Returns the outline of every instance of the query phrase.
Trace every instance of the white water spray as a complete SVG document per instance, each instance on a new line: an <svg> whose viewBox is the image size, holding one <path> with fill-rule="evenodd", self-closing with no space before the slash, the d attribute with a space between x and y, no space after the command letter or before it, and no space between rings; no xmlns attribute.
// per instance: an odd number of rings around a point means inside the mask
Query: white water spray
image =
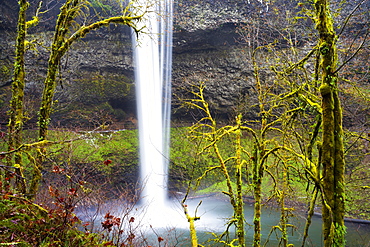
<svg viewBox="0 0 370 247"><path fill-rule="evenodd" d="M142 189L141 198L142 205L152 208L147 213L151 218L155 210L155 215L165 215L159 211L166 210L165 206L167 198L167 173L169 149L170 112L171 90L172 37L172 0L145 0L137 2L138 6L149 6L148 11L145 15L143 23L144 30L148 34L140 34L138 39L134 38L134 48L135 70L136 90L138 114L140 151L140 173Z"/></svg>

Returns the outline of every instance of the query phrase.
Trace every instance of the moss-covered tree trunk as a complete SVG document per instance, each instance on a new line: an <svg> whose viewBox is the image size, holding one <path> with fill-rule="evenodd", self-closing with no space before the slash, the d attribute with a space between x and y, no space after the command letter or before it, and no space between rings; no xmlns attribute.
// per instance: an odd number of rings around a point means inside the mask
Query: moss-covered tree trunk
<svg viewBox="0 0 370 247"><path fill-rule="evenodd" d="M242 170L243 165L242 154L242 146L241 139L242 133L241 129L242 121L242 116L241 114L236 118L237 130L235 131L236 139L236 151L235 149L236 157L236 162L235 166L236 170L236 183L237 187L236 198L235 217L237 221L237 232L238 242L239 242L238 246L243 247L245 246L245 240L244 217L244 209L243 196L242 187L243 183L242 178L243 175Z"/></svg>
<svg viewBox="0 0 370 247"><path fill-rule="evenodd" d="M47 73L44 83L44 89L43 89L41 105L39 112L39 119L38 123L39 127L39 136L38 134L39 141L45 140L47 136L47 132L50 120L50 116L52 109L53 98L55 93L56 79L61 60L67 49L62 50L61 48L66 42L66 37L75 18L82 7L81 0L67 0L65 4L61 7L61 11L58 17L56 24L53 42L52 41L51 53L49 57ZM30 195L36 195L41 177L41 171L46 149L41 148L38 153L34 171L30 184Z"/></svg>
<svg viewBox="0 0 370 247"><path fill-rule="evenodd" d="M256 53L259 48L254 50L252 57L252 61L254 69L254 74L256 82L255 86L257 87L259 105L259 109L261 116L261 133L259 138L255 137L255 145L253 149L253 154L251 158L253 166L253 191L255 203L254 204L254 217L253 221L254 225L254 229L253 246L258 247L261 245L261 229L262 189L262 181L264 174L264 166L266 150L266 134L268 130L268 115L265 109L266 105L266 99L267 93L263 89L260 79L259 70L256 59Z"/></svg>
<svg viewBox="0 0 370 247"><path fill-rule="evenodd" d="M260 163L259 162L259 157L264 154L263 153L259 156L257 151L257 147L255 147L255 150L253 158L253 190L255 203L254 204L254 220L253 218L254 229L253 246L255 247L259 247L261 243L261 219L262 197L262 184L263 170Z"/></svg>
<svg viewBox="0 0 370 247"><path fill-rule="evenodd" d="M193 217L190 216L188 212L187 205L184 204L186 200L186 197L185 197L182 203L182 206L184 210L185 215L189 223L189 227L191 240L191 246L193 247L197 247L199 246L198 243L197 235L195 225L195 221L200 219L200 218L195 216Z"/></svg>
<svg viewBox="0 0 370 247"><path fill-rule="evenodd" d="M22 144L22 132L24 116L23 108L25 80L25 68L24 57L25 53L26 31L27 30L26 23L26 11L28 8L29 4L27 0L19 0L19 10L17 30L16 49L16 54L14 66L14 73L12 85L12 97L10 103L8 131L8 152L18 147ZM19 193L26 194L26 185L22 170L23 168L22 156L19 152L15 152L14 155L10 154L7 157L7 165L10 167L14 167L16 176L16 188ZM9 189L9 174L5 174L5 179L3 183L5 189Z"/></svg>
<svg viewBox="0 0 370 247"><path fill-rule="evenodd" d="M323 185L323 224L324 246L345 246L344 206L344 199L345 195L344 188L344 153L343 140L342 117L342 110L339 98L338 91L337 58L337 50L336 43L337 39L330 10L330 2L327 0L315 0L316 20L316 28L319 32L320 38L319 44L321 57L322 83L320 87L320 91L322 98L322 115L323 131L322 135L323 141L322 145Z"/></svg>
<svg viewBox="0 0 370 247"><path fill-rule="evenodd" d="M59 66L61 59L65 52L61 48L66 40L66 36L72 23L78 12L81 7L82 6L78 7L80 0L67 0L65 4L62 6L61 11L58 17L55 29L54 37L51 49L51 53L48 62L48 67L47 74L46 78L44 82L44 88L42 96L42 100L39 115L39 142L45 139L47 135L47 131L49 123L52 106L53 99L55 91L56 83L56 78L58 71Z"/></svg>

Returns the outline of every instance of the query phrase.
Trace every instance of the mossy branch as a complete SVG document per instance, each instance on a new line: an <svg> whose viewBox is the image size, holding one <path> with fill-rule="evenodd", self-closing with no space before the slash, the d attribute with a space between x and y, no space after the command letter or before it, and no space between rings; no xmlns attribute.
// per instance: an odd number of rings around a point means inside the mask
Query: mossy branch
<svg viewBox="0 0 370 247"><path fill-rule="evenodd" d="M313 108L319 113L322 113L322 109L320 103L315 102L313 101L309 98L302 94L298 94L300 95L298 96L300 100L304 102ZM318 99L317 100L318 102Z"/></svg>
<svg viewBox="0 0 370 247"><path fill-rule="evenodd" d="M6 152L2 152L1 151L0 156L4 156L15 153L25 151L29 151L33 149L39 149L47 147L53 145L60 144L64 144L79 140L83 139L80 137L81 138L69 139L71 140L58 141L54 141L44 140L32 143L26 143L22 144L16 148L8 151Z"/></svg>
<svg viewBox="0 0 370 247"><path fill-rule="evenodd" d="M111 24L119 24L126 25L132 28L135 32L136 33L140 33L142 29L138 29L134 23L134 21L140 20L144 15L146 13L143 13L143 14L135 16L120 16L108 18L94 23L90 25L81 27L78 31L77 31L69 38L66 41L59 49L59 50L63 55L67 49L71 46L73 42L81 38L85 37L88 33L92 31L100 28L104 26L108 26Z"/></svg>
<svg viewBox="0 0 370 247"><path fill-rule="evenodd" d="M191 240L191 246L193 247L197 247L199 246L198 243L196 231L195 226L195 221L200 220L200 217L196 216L198 208L202 203L202 201L200 201L196 208L195 212L195 216L190 216L187 205L185 204L185 200L183 200L182 205L181 203L185 215L189 223L189 227Z"/></svg>
<svg viewBox="0 0 370 247"><path fill-rule="evenodd" d="M40 10L42 6L42 0L41 2L40 0L39 5L36 11L35 16L32 17L32 20L26 22L26 29L30 28L34 26L38 25L39 21L39 16Z"/></svg>
<svg viewBox="0 0 370 247"><path fill-rule="evenodd" d="M209 168L205 171L203 173L199 178L197 178L196 186L200 186L199 185L202 179L203 180L209 173L218 169L221 169L221 167L219 164L218 166L214 166Z"/></svg>

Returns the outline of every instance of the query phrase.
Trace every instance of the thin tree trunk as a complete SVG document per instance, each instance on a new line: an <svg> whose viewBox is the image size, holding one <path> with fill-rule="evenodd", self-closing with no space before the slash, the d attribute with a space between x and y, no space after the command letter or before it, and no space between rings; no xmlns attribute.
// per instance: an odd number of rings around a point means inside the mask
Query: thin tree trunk
<svg viewBox="0 0 370 247"><path fill-rule="evenodd" d="M241 120L242 116L240 114L237 118L237 123L238 128L235 132L236 136L236 175L237 187L236 204L235 215L237 222L237 232L238 242L239 242L238 246L243 247L245 247L245 240L244 217L243 197L242 188L242 166L243 164L241 154L242 154L241 133L240 127L242 123Z"/></svg>
<svg viewBox="0 0 370 247"><path fill-rule="evenodd" d="M255 199L254 208L254 217L253 221L254 225L254 229L253 246L255 247L259 247L261 243L261 208L262 200L261 196L262 192L262 181L263 171L261 165L260 163L259 165L259 158L263 156L263 155L258 156L257 146L256 145L253 159L253 181L254 201Z"/></svg>

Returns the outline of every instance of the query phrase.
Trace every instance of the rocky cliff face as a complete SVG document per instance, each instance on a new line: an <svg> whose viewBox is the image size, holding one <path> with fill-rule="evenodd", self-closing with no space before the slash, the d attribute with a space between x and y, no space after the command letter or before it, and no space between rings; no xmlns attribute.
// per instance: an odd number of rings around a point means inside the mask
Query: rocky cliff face
<svg viewBox="0 0 370 247"><path fill-rule="evenodd" d="M203 1L181 0L175 3L175 12L173 50L173 68L174 118L191 119L197 112L188 112L183 109L178 109L178 97L189 97L190 85L204 82L206 86L206 94L211 106L218 118L227 119L242 107L244 114L251 118L256 118L252 105L255 101L253 86L254 82L252 66L247 54L248 50L247 46L240 41L240 35L237 31L242 23L251 22L257 17L272 18L273 14L271 10L274 6L266 5L267 1L251 0L207 0ZM91 120L91 114L107 112L114 115L116 119L122 120L135 116L134 69L132 59L131 34L129 28L112 26L90 34L80 42L76 43L64 58L61 68L61 74L56 97L59 102L59 107L55 117L61 122L80 120L82 115ZM39 92L46 70L48 54L48 50L42 47L49 47L58 8L54 8L48 15L43 17L45 21L41 23L39 27L30 32L29 38L39 40L38 52L29 51L27 55L28 79L28 91L33 92ZM4 4L0 5L0 50L1 85L5 85L11 78L11 67L13 60L17 7L12 0L4 0ZM261 33L268 33L264 38L273 40L275 31L267 26L261 29ZM293 9L291 1L279 1L276 5L282 8ZM305 41L298 36L297 40L303 45ZM102 116L96 116L97 121L101 121Z"/></svg>
<svg viewBox="0 0 370 247"><path fill-rule="evenodd" d="M199 114L193 111L189 112L176 108L177 97L184 98L191 97L188 92L191 88L190 85L198 85L201 81L206 85L205 94L211 108L218 119L226 120L233 116L241 104L253 105L254 92L250 89L254 83L252 66L246 53L246 46L241 41L237 31L240 25L250 19L254 13L266 14L269 6L259 1L214 0L200 1L181 1L176 5L177 9L174 27L173 68L173 85L175 109L173 117L186 116L189 121L195 116L199 119ZM250 109L244 113L255 119L256 114Z"/></svg>
<svg viewBox="0 0 370 247"><path fill-rule="evenodd" d="M224 117L232 110L240 95L248 94L251 86L246 78L252 75L251 66L241 55L236 32L237 24L244 20L247 8L239 1L193 1L178 1L175 5L175 15L173 49L173 89L175 96L187 96L186 90L189 84L197 84L201 81L207 84L207 94L210 99L213 109L217 109L218 114ZM111 26L88 35L85 39L75 44L65 57L61 69L61 75L56 98L60 102L59 119L65 117L65 113L75 112L75 116L69 117L64 120L72 120L81 113L81 109L74 108L68 103L73 102L80 106L113 111L122 118L135 114L134 77L130 31L128 28ZM56 18L55 7L52 12L43 17L46 21L41 23L42 26L30 31L29 40L36 39L39 45L37 52L31 51L27 52L28 84L28 91L39 92L47 69L48 50L44 48L49 46L52 38L52 25ZM17 5L7 0L6 4L1 6L2 14L0 20L0 28L4 35L0 39L2 78L0 83L4 85L11 80L11 67L13 60L17 11ZM185 111L175 111L175 116L180 117L184 116ZM239 9L237 5L245 7Z"/></svg>

